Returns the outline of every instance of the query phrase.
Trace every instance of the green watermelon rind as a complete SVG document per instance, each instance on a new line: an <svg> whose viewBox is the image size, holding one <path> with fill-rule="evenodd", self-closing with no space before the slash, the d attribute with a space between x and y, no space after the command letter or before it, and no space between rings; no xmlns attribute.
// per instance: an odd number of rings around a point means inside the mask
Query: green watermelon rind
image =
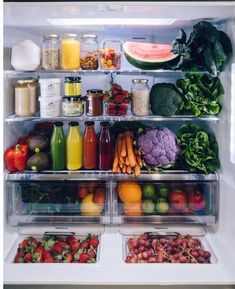
<svg viewBox="0 0 235 289"><path fill-rule="evenodd" d="M159 57L157 61L153 62L155 60L147 61L137 59L133 57L126 51L127 49L124 44L124 54L128 62L134 66L140 69L150 70L161 69L167 68L169 65L169 67L173 64L177 62L179 58L179 55L177 54L171 56L170 58L159 61Z"/></svg>

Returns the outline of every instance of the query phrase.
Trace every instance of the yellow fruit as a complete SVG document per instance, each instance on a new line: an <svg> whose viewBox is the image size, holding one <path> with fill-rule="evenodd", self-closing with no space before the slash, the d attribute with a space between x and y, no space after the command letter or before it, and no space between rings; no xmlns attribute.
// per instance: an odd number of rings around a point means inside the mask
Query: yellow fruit
<svg viewBox="0 0 235 289"><path fill-rule="evenodd" d="M107 69L108 68L107 64L102 64L102 69Z"/></svg>
<svg viewBox="0 0 235 289"><path fill-rule="evenodd" d="M118 194L122 202L127 203L137 203L141 202L142 195L142 191L140 186L138 183L134 182L123 182L118 185Z"/></svg>
<svg viewBox="0 0 235 289"><path fill-rule="evenodd" d="M141 207L141 203L124 203L124 211L125 215L130 216L141 216L142 214Z"/></svg>
<svg viewBox="0 0 235 289"><path fill-rule="evenodd" d="M83 200L82 198L81 207L80 205L81 214L87 216L97 216L101 215L103 208L103 204L98 204L93 202L93 194L89 193Z"/></svg>
<svg viewBox="0 0 235 289"><path fill-rule="evenodd" d="M106 64L106 59L104 58L101 59L101 63L102 65Z"/></svg>
<svg viewBox="0 0 235 289"><path fill-rule="evenodd" d="M109 59L107 62L107 65L110 66L113 64L112 60Z"/></svg>

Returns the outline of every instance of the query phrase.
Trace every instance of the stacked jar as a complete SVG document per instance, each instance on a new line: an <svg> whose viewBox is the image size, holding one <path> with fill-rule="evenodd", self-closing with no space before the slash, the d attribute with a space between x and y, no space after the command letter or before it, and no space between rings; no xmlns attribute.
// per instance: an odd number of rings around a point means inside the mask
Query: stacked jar
<svg viewBox="0 0 235 289"><path fill-rule="evenodd" d="M81 95L81 78L76 76L77 77L65 77L64 82L64 94L62 106L62 111L64 116L79 116L83 114L84 110L84 101Z"/></svg>

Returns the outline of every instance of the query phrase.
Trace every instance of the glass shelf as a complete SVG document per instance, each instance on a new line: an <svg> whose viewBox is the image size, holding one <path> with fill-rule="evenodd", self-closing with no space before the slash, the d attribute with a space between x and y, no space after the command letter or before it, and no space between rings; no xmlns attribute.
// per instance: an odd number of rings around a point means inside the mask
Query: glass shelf
<svg viewBox="0 0 235 289"><path fill-rule="evenodd" d="M122 121L191 121L195 120L206 121L211 121L215 122L219 121L219 116L210 116L196 117L192 115L178 115L169 117L157 116L153 115L145 116L140 116L142 117L132 115L118 116L111 116L107 115L97 116L92 117L84 114L85 115L80 116L70 117L65 116L61 116L50 118L41 118L40 116L24 117L19 117L15 115L11 115L4 120L9 123L27 121L39 122L42 121L72 121L76 120L83 121L90 121L88 120L97 121L109 121L113 122Z"/></svg>
<svg viewBox="0 0 235 289"><path fill-rule="evenodd" d="M59 181L70 180L110 180L108 181L117 180L132 180L167 181L214 181L218 181L219 177L217 173L207 175L203 174L192 173L184 170L170 170L163 173L158 172L148 173L146 171L142 171L140 175L136 178L134 175L122 174L115 174L111 171L105 171L95 170L89 171L85 170L71 171L63 170L65 171L58 171L47 170L39 172L31 171L27 171L15 173L6 172L5 177L6 181L21 181L25 180L30 181L34 180L36 181L55 180Z"/></svg>

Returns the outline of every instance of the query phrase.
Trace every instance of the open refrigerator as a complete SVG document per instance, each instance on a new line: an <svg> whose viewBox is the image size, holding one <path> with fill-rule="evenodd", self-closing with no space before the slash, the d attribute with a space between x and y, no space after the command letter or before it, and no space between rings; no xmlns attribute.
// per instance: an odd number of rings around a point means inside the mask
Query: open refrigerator
<svg viewBox="0 0 235 289"><path fill-rule="evenodd" d="M222 102L223 109L218 116L205 118L185 117L135 117L130 115L121 117L103 115L95 117L84 115L75 118L81 124L81 131L86 120L94 120L98 130L100 121L118 122L124 120L149 122L153 126L166 126L175 131L184 123L195 122L213 132L218 140L221 167L217 173L205 174L171 170L165 173L157 172L149 174L143 171L138 177L116 174L109 171L45 171L37 172L29 171L14 173L4 172L4 284L78 284L91 285L104 284L119 285L194 284L235 284L234 262L235 258L235 212L234 208L235 200L235 65L234 56L220 76L225 92ZM65 71L61 70L49 71L38 69L34 71L19 71L12 68L10 59L12 46L28 38L40 46L43 33L55 33L61 35L68 32L77 34L96 33L100 42L114 37L123 41L136 41L154 43L171 43L181 27L189 34L194 25L201 20L209 21L217 28L226 32L234 45L235 7L234 2L63 2L4 2L4 87L3 96L4 114L2 120L4 124L4 150L12 145L21 137L31 131L35 124L45 121L63 121L65 125L74 118L62 116L52 119L43 119L39 116L29 117L17 117L14 113L14 88L16 80L29 77L40 78L63 78L67 76L80 76L82 80L82 95L90 88L107 89L111 79L130 90L132 78L147 78L150 85L161 82L174 82L184 75L184 71L156 70L142 70L130 65L122 54L122 68L117 71L92 70ZM141 187L151 184L157 186L164 184L178 189L195 188L204 192L207 206L203 213L158 215L154 214L127 216L118 195L118 185L124 181L137 181ZM57 235L65 235L72 234L79 237L91 233L98 236L100 243L95 264L38 264L13 264L18 244L27 236L36 236L40 238L47 232ZM129 264L124 261L128 253L127 245L128 239L149 231L154 236L175 236L174 234L190 235L201 240L202 246L212 254L210 264L173 264L165 263L143 264ZM64 201L64 194L84 183L99 184L104 188L106 199L102 212L99 216L82 216L79 205ZM46 191L48 198L39 204L32 202L38 188L42 191ZM59 201L54 202L55 194Z"/></svg>

